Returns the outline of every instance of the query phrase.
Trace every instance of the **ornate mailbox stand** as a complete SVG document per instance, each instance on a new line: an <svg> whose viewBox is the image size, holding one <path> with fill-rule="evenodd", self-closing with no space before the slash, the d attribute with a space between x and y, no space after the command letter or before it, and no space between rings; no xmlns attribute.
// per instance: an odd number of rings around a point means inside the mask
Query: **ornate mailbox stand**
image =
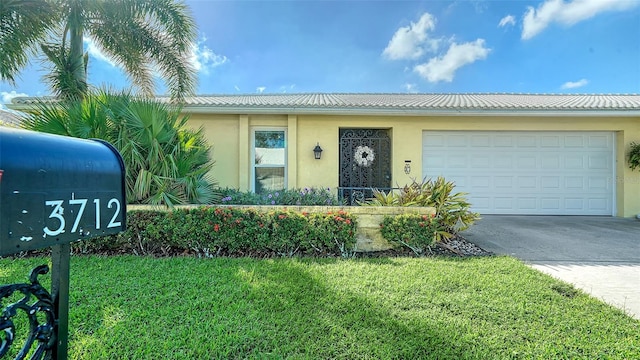
<svg viewBox="0 0 640 360"><path fill-rule="evenodd" d="M39 284L38 275L46 274L49 270L47 265L38 266L30 272L29 283L0 285L0 304L3 308L0 314L0 331L5 332L0 337L0 358L4 357L14 343L16 331L12 318L23 312L28 318L30 329L26 340L15 359L22 359L29 355L31 359L48 358L67 359L70 242L92 237L118 233L125 230L126 224L125 173L123 161L117 150L107 143L100 140L86 140L0 127L0 256L6 256L24 251L52 247L51 294ZM15 298L15 294L22 294L22 298L13 303L6 305L4 300L10 297Z"/></svg>

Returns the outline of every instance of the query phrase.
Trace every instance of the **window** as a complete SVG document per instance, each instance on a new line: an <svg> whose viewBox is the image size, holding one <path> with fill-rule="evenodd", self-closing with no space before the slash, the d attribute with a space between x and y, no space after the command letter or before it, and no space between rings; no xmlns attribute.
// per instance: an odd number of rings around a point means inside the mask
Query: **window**
<svg viewBox="0 0 640 360"><path fill-rule="evenodd" d="M252 185L253 189L256 193L260 193L286 189L286 130L282 129L256 129L253 133L253 137L252 144L253 152L252 156L254 160L252 171Z"/></svg>

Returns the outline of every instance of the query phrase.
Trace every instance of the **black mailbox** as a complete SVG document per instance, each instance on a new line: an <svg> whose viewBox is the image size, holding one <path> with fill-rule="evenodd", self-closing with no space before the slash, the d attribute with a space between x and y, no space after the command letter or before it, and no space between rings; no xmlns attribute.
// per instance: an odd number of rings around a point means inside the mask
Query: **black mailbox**
<svg viewBox="0 0 640 360"><path fill-rule="evenodd" d="M10 128L0 127L0 256L72 242L84 238L121 232L126 227L125 169L121 156L113 146L101 140L86 140Z"/></svg>

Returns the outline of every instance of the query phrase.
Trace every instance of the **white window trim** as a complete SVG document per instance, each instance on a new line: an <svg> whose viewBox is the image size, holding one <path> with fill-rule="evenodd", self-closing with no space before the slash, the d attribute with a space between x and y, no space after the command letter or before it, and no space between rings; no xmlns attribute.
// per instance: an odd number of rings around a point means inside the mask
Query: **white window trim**
<svg viewBox="0 0 640 360"><path fill-rule="evenodd" d="M284 131L285 141L284 139L285 144L284 151L285 155L284 164L284 189L287 189L288 185L288 178L287 174L288 168L288 135L286 127L255 127L251 129L250 152L250 181L251 191L254 192L256 191L255 176L255 171L256 167L262 167L255 164L255 133L261 131Z"/></svg>

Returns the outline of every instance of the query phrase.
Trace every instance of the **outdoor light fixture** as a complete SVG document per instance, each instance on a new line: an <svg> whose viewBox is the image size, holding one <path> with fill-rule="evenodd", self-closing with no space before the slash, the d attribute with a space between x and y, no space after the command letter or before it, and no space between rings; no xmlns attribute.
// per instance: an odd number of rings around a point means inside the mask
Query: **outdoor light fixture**
<svg viewBox="0 0 640 360"><path fill-rule="evenodd" d="M314 154L314 158L317 160L321 159L321 154L323 150L320 146L318 142L317 144L313 150Z"/></svg>
<svg viewBox="0 0 640 360"><path fill-rule="evenodd" d="M411 160L405 160L404 170L405 174L409 175L411 172Z"/></svg>

